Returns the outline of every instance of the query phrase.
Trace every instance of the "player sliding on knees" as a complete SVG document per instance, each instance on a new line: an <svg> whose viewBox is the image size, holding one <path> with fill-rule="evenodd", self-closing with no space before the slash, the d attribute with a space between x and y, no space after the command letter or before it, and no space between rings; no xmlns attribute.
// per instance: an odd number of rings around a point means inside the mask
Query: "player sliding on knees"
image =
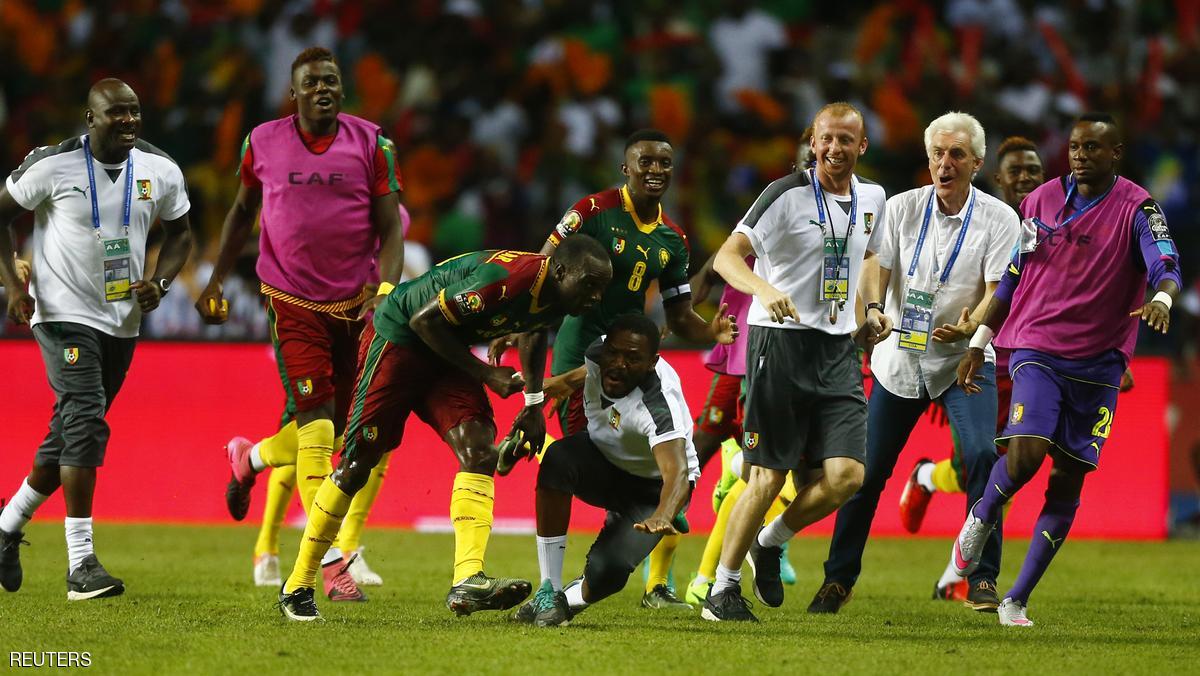
<svg viewBox="0 0 1200 676"><path fill-rule="evenodd" d="M538 561L542 580L539 590L512 618L517 621L542 626L562 626L587 606L622 590L633 570L665 536L687 531L679 516L686 505L700 470L692 438L693 426L677 372L658 355L660 332L656 324L642 314L619 315L610 325L607 334L593 343L585 353L585 365L570 373L569 379L575 389L582 387L587 428L551 444L544 454L537 478L536 504ZM564 589L562 574L573 495L587 503L608 510L605 523L588 554L583 575Z"/></svg>
<svg viewBox="0 0 1200 676"><path fill-rule="evenodd" d="M525 580L490 577L483 572L486 549L491 530L497 460L495 418L484 387L505 398L525 388L525 406L512 424L538 453L545 438L542 383L547 344L545 329L558 323L565 314L580 314L598 302L613 273L604 247L589 237L574 237L549 256L515 251L484 251L465 254L440 263L424 275L396 287L378 307L372 324L364 329L360 345L358 371L344 449L336 470L318 487L293 571L281 589L280 608L288 619L307 621L321 618L313 597L317 571L353 501L384 454L399 445L407 417L413 412L445 439L459 462L449 509L456 540L453 580L445 605L458 615L510 608L526 598L533 587ZM520 349L523 376L508 366L491 366L472 355L470 346L513 332L523 333Z"/></svg>

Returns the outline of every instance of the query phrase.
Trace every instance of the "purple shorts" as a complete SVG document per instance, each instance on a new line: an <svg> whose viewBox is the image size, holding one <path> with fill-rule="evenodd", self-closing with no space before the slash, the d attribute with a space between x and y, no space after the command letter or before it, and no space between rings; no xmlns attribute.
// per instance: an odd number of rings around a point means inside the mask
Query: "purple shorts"
<svg viewBox="0 0 1200 676"><path fill-rule="evenodd" d="M1009 368L1013 384L1007 424L996 443L1004 445L1013 437L1034 437L1047 440L1066 454L1094 468L1098 465L1101 450L1110 433L1117 402L1120 379L1126 367L1123 356L1115 351L1091 359L1066 359L1033 350L1019 349L1013 352Z"/></svg>

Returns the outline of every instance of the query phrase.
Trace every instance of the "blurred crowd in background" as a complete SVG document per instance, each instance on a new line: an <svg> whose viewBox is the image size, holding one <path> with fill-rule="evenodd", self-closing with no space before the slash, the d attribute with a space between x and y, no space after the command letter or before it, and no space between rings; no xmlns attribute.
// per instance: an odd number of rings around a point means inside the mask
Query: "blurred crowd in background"
<svg viewBox="0 0 1200 676"><path fill-rule="evenodd" d="M1115 113L1127 137L1122 173L1147 187L1162 204L1181 250L1190 292L1183 314L1200 315L1200 299L1194 291L1200 236L1193 217L1200 198L1200 3L1184 0L1148 2L1129 0L900 0L893 2L590 0L123 0L5 0L0 5L0 168L6 176L34 146L53 144L82 130L85 91L99 77L120 77L141 95L145 137L178 160L189 182L198 252L164 307L147 318L150 337L257 339L265 336L251 249L226 287L236 309L228 326L203 328L190 305L212 267L224 214L233 200L241 139L254 125L288 113L289 63L304 46L326 45L337 53L348 89L345 110L380 123L398 147L415 255L435 259L489 246L536 250L566 208L580 197L621 182L622 140L637 127L658 127L674 140L677 166L665 208L691 237L693 270L711 254L766 184L791 171L800 134L821 104L849 100L866 114L870 146L858 173L882 183L891 195L929 182L921 134L928 121L950 109L969 111L982 121L992 150L1005 135L1020 134L1040 144L1050 177L1066 172L1065 139L1071 118L1090 109ZM1179 320L1170 338L1142 340L1141 351L1183 354L1193 349L1193 326ZM988 189L995 162L990 156L978 184Z"/></svg>

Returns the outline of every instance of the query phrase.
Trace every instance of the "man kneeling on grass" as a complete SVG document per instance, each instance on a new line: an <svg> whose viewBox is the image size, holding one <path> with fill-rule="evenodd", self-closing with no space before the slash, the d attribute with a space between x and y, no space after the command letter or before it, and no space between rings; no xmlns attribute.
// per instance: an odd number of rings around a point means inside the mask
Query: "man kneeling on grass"
<svg viewBox="0 0 1200 676"><path fill-rule="evenodd" d="M641 313L618 316L606 335L587 348L584 366L562 375L559 383L547 382L546 392L556 391L555 384L574 390L582 386L587 430L561 439L548 447L539 470L536 493L537 545L542 584L533 599L520 607L512 619L540 626L562 626L587 606L620 591L635 568L665 536L688 530L681 516L700 470L692 438L693 424L676 371L658 356L660 329ZM606 521L588 555L583 575L563 589L562 576L572 496L607 510Z"/></svg>

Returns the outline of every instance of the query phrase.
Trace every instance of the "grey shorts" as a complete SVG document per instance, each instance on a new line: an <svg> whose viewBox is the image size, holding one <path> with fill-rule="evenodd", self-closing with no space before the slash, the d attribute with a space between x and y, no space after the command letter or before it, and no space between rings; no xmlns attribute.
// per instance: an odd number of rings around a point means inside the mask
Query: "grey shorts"
<svg viewBox="0 0 1200 676"><path fill-rule="evenodd" d="M63 322L44 322L33 327L33 335L40 348L48 379L55 396L55 403L48 433L35 455L35 466L100 467L103 463L109 432L105 416L124 380L133 356L136 339L114 337L85 325Z"/></svg>
<svg viewBox="0 0 1200 676"><path fill-rule="evenodd" d="M742 446L745 460L754 465L783 471L819 467L826 458L849 457L865 463L867 410L861 367L856 347L849 336L832 335L816 330L799 330L750 326L746 380L747 392L744 417Z"/></svg>

